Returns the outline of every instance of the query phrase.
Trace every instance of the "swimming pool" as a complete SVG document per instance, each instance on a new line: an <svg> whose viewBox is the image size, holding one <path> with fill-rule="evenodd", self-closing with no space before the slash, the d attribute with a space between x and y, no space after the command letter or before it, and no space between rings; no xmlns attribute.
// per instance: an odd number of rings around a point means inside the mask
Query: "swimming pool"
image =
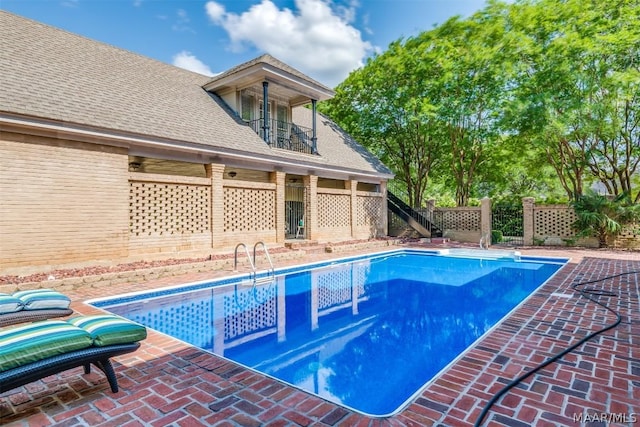
<svg viewBox="0 0 640 427"><path fill-rule="evenodd" d="M92 301L88 303L125 317L334 402L368 415L387 416L397 412L446 367L554 274L568 260L564 259L523 257L494 251L435 251L402 250L278 270L273 280L255 284L247 275Z"/></svg>

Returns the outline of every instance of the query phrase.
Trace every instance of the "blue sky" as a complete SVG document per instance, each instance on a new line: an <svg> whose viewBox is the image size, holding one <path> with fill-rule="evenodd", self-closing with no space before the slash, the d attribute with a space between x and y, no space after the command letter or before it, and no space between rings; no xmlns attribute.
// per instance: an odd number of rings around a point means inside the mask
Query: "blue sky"
<svg viewBox="0 0 640 427"><path fill-rule="evenodd" d="M334 87L376 52L384 51L392 41L427 30L455 15L467 16L484 7L485 0L212 0L9 0L2 0L0 6L4 10L168 63L209 75L221 72L265 53L270 54L330 87Z"/></svg>

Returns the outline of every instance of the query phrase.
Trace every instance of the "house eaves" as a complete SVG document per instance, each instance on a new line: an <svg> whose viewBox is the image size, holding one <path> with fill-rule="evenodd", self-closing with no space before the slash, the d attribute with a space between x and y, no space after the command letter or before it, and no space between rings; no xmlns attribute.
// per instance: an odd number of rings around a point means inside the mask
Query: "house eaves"
<svg viewBox="0 0 640 427"><path fill-rule="evenodd" d="M333 90L276 59L269 55L263 55L253 60L233 68L227 72L215 76L203 86L204 90L220 94L238 91L248 87L259 85L263 82L268 82L278 86L278 90L285 90L289 92L288 96L292 107L307 104L312 100L321 101L332 98L335 94Z"/></svg>
<svg viewBox="0 0 640 427"><path fill-rule="evenodd" d="M0 112L0 133L7 132L21 133L27 131L31 134L44 137L61 138L74 141L114 146L129 149L131 155L146 156L164 154L164 158L168 159L202 163L224 163L235 166L252 166L262 170L285 170L289 173L314 174L318 173L339 179L355 179L367 181L393 178L393 174L385 168L376 173L356 168L335 167L327 162L319 162L318 156L311 156L295 153L287 158L276 156L260 154L256 155L245 151L228 149L199 144L125 133L106 129L96 129L85 126L33 117L22 117Z"/></svg>

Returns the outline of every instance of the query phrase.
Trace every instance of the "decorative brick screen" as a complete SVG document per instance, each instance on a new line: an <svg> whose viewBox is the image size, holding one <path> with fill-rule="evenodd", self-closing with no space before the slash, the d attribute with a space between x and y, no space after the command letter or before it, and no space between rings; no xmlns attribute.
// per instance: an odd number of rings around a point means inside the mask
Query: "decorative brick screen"
<svg viewBox="0 0 640 427"><path fill-rule="evenodd" d="M575 211L570 207L562 205L549 205L547 206L536 206L534 209L534 236L538 238L543 237L564 237L569 238L575 235L572 225L576 219Z"/></svg>
<svg viewBox="0 0 640 427"><path fill-rule="evenodd" d="M277 286L273 283L268 285L256 286L250 286L236 285L233 291L224 294L224 315L225 319L224 330L225 341L231 340L272 328L277 325L277 306L276 302Z"/></svg>
<svg viewBox="0 0 640 427"><path fill-rule="evenodd" d="M242 232L271 230L275 229L275 191L271 190L253 189L230 187L224 188L224 232Z"/></svg>
<svg viewBox="0 0 640 427"><path fill-rule="evenodd" d="M369 227L378 225L378 221L382 216L382 210L383 202L381 197L375 196L357 196L356 225L359 226L367 226Z"/></svg>
<svg viewBox="0 0 640 427"><path fill-rule="evenodd" d="M436 225L444 230L464 231L473 232L481 230L481 212L479 208L472 209L466 208L458 208L448 209L436 208L433 215L434 221Z"/></svg>
<svg viewBox="0 0 640 427"><path fill-rule="evenodd" d="M341 227L350 227L350 212L351 208L349 195L339 195L318 193L318 227L322 228Z"/></svg>
<svg viewBox="0 0 640 427"><path fill-rule="evenodd" d="M161 183L130 181L129 207L130 227L130 233L136 236L166 235L202 233L210 230L210 187L198 185Z"/></svg>
<svg viewBox="0 0 640 427"><path fill-rule="evenodd" d="M616 247L631 249L640 249L640 224L630 224L623 228L622 232L617 237L613 245Z"/></svg>

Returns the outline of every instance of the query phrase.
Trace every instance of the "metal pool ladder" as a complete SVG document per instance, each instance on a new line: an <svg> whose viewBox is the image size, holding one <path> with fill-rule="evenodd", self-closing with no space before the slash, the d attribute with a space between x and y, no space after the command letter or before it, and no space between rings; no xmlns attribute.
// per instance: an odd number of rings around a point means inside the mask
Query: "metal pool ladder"
<svg viewBox="0 0 640 427"><path fill-rule="evenodd" d="M243 242L236 245L234 252L234 271L237 271L238 257L238 250L240 247L244 247L246 255L252 270L252 278L253 286L273 283L275 279L275 270L270 255L266 246L261 240L254 245L253 252L253 259L250 255L247 247ZM257 250L260 244L263 248L265 256L269 264L269 268L262 277L258 278L257 263L257 258L256 256Z"/></svg>

